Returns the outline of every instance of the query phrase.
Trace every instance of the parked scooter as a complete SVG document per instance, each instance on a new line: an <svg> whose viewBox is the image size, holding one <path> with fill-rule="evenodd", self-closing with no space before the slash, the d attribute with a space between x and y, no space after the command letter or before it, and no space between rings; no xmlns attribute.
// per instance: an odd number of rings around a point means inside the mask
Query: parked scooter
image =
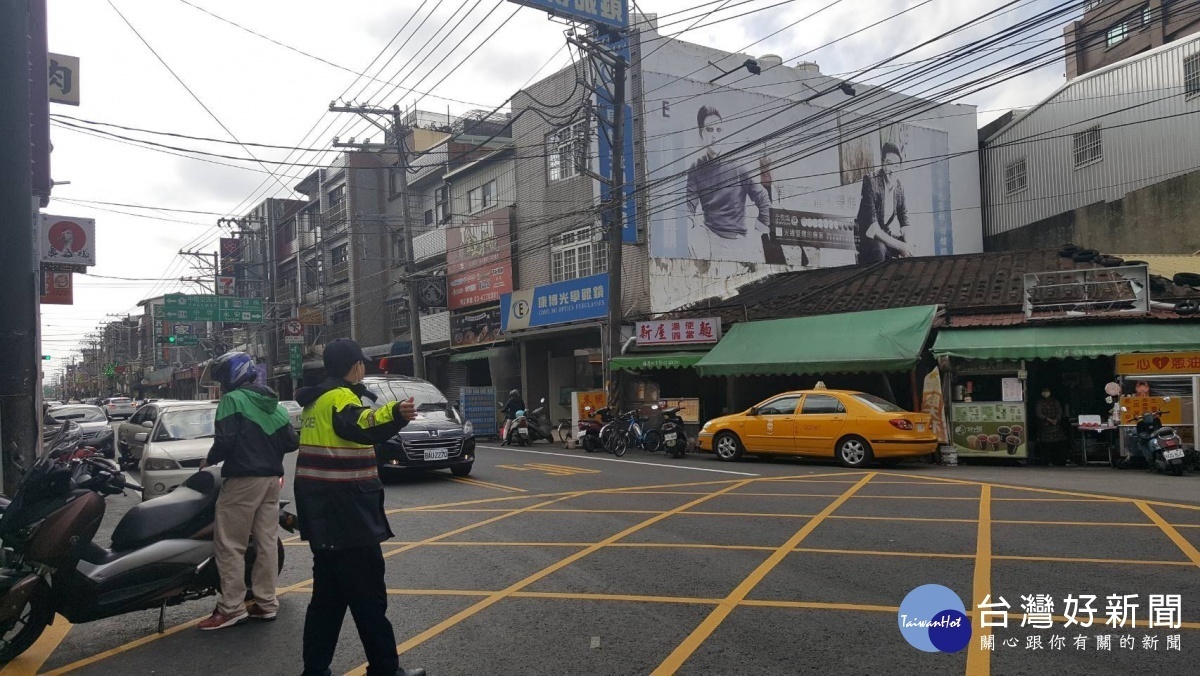
<svg viewBox="0 0 1200 676"><path fill-rule="evenodd" d="M546 401L543 397L539 402L540 406L526 413L526 422L530 430L530 440L535 441L544 440L553 443L553 430L548 420L545 416L545 405Z"/></svg>
<svg viewBox="0 0 1200 676"><path fill-rule="evenodd" d="M1139 444L1152 470L1180 477L1184 472L1186 454L1181 440L1173 428L1162 426L1161 413L1157 411L1152 413L1145 413L1136 428Z"/></svg>
<svg viewBox="0 0 1200 676"><path fill-rule="evenodd" d="M93 541L105 514L105 497L142 488L127 479L115 462L79 446L79 427L73 423L65 425L35 464L25 473L0 522L0 539L3 543L4 568L0 570L0 665L6 664L31 647L58 613L74 625L147 609L160 609L159 630L163 630L165 607L215 594L219 585L213 543L215 508L221 485L220 468L202 469L168 495L134 506L124 515L113 532L111 550ZM295 517L280 509L280 525L291 531L295 526ZM247 574L252 569L253 547L247 553ZM281 541L277 546L280 568L285 558Z"/></svg>
<svg viewBox="0 0 1200 676"><path fill-rule="evenodd" d="M580 445L588 454L604 450L604 438L601 432L606 429L611 430L608 426L613 420L612 410L606 407L593 411L592 407L588 406L583 410L584 416L578 423Z"/></svg>
<svg viewBox="0 0 1200 676"><path fill-rule="evenodd" d="M661 412L663 419L659 429L662 440L661 445L666 454L675 458L681 458L685 455L689 445L684 426L684 422L679 414L680 408L675 407L662 410Z"/></svg>

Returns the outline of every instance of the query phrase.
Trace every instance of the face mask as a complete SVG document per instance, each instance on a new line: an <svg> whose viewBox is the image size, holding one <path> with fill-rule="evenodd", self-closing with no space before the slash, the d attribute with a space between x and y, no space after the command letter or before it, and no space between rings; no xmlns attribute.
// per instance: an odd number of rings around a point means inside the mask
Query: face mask
<svg viewBox="0 0 1200 676"><path fill-rule="evenodd" d="M1051 394L1050 392L1046 391L1045 391L1040 394L1044 398L1050 398Z"/></svg>

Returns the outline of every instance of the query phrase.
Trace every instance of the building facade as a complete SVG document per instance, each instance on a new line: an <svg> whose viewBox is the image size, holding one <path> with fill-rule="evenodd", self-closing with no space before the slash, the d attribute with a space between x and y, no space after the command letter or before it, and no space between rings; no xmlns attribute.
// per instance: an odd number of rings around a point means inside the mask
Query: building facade
<svg viewBox="0 0 1200 676"><path fill-rule="evenodd" d="M1068 242L1100 250L1148 253L1188 253L1200 249L1197 225L1200 137L1196 134L1194 114L1200 110L1200 35L1192 36L1071 80L1038 105L1018 115L983 141L982 180L985 199L985 244L988 250L1055 247Z"/></svg>
<svg viewBox="0 0 1200 676"><path fill-rule="evenodd" d="M1066 48L1065 69L1067 78L1072 79L1172 42L1200 32L1200 0L1090 0L1085 6L1084 16L1063 28Z"/></svg>

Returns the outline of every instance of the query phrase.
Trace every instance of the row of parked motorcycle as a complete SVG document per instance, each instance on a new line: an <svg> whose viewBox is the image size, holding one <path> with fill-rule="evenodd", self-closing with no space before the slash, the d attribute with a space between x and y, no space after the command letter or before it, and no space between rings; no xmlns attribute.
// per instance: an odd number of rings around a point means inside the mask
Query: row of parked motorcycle
<svg viewBox="0 0 1200 676"><path fill-rule="evenodd" d="M687 437L679 407L663 408L652 404L649 415L643 415L643 409L634 409L617 415L610 407L599 408L584 407L582 419L578 421L576 438L581 448L590 453L608 452L621 457L632 447L653 453L661 450L670 457L683 458L692 442ZM556 442L554 431L545 417L545 398L536 409L518 411L502 432L503 440L507 445L527 446L536 441ZM572 421L563 419L557 429L558 441L568 444ZM651 425L649 421L656 415L660 416L658 425Z"/></svg>

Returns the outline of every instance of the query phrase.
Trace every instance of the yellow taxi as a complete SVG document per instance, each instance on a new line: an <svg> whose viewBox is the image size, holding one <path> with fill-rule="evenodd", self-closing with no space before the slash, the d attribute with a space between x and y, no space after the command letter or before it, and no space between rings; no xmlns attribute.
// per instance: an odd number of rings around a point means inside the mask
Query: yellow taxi
<svg viewBox="0 0 1200 676"><path fill-rule="evenodd" d="M706 421L698 436L697 446L700 450L715 452L718 459L726 461L738 460L745 454L768 455L789 455L834 458L847 467L862 468L876 459L886 463L934 452L938 443L928 414L909 412L878 396L854 391L819 389L781 393L743 412Z"/></svg>

